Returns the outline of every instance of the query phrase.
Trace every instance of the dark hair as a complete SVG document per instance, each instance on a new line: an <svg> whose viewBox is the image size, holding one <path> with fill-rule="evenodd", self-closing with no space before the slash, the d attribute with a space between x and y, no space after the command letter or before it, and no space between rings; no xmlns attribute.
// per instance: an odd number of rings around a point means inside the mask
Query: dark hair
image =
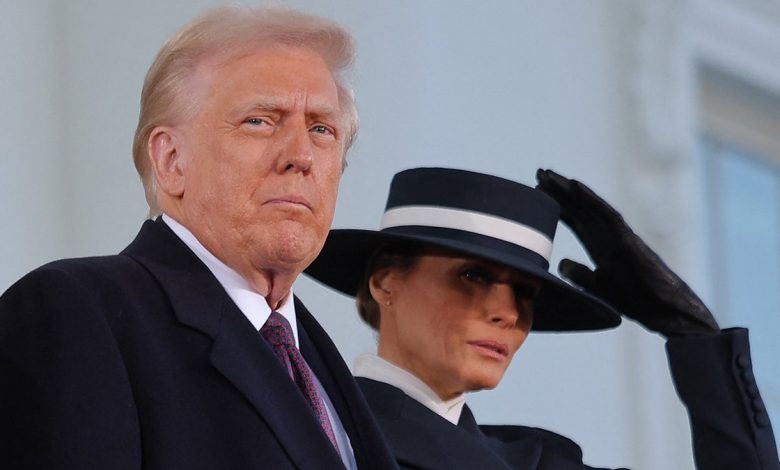
<svg viewBox="0 0 780 470"><path fill-rule="evenodd" d="M380 323L380 309L378 304L371 294L369 284L371 276L376 272L383 269L390 268L407 271L414 267L419 257L424 251L424 245L412 242L395 242L379 246L372 254L368 261L365 273L356 295L357 308L361 319L378 332Z"/></svg>

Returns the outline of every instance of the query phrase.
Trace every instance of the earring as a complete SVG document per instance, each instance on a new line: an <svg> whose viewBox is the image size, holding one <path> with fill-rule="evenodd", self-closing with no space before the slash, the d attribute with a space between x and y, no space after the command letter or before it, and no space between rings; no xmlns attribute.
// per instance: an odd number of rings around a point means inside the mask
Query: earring
<svg viewBox="0 0 780 470"><path fill-rule="evenodd" d="M382 287L381 289L387 296L385 303L385 305L389 307L392 303L390 298L391 294L391 292L390 290L385 288L386 287Z"/></svg>

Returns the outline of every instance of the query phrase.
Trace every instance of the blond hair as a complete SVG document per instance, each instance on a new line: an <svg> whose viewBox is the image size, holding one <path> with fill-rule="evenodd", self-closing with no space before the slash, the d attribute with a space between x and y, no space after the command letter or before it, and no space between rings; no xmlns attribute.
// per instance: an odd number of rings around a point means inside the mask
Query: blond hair
<svg viewBox="0 0 780 470"><path fill-rule="evenodd" d="M352 37L344 28L327 19L287 9L224 6L209 10L194 19L175 34L163 45L147 73L141 95L139 120L133 143L133 160L143 183L151 217L160 213L157 199L157 187L148 152L148 142L153 129L162 125L171 125L177 120L193 116L197 110L194 100L186 100L188 82L193 76L196 68L204 59L218 57L226 60L255 47L274 45L306 48L320 55L326 63L336 82L344 125L346 130L343 151L344 157L357 134L358 120L352 91L342 75L354 61L355 49Z"/></svg>

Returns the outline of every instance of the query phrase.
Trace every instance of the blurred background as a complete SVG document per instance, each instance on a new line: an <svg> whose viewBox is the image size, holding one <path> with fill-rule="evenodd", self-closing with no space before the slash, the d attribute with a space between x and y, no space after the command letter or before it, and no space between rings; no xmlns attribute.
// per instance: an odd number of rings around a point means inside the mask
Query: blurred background
<svg viewBox="0 0 780 470"><path fill-rule="evenodd" d="M618 208L641 236L704 298L722 325L750 327L755 372L776 430L780 430L780 207L780 4L772 0L562 0L428 1L292 0L275 2L329 17L347 26L356 37L360 56L351 77L363 125L343 179L334 227L377 228L392 174L407 167L440 165L482 171L533 184L536 168L551 168L587 183ZM0 225L0 292L32 268L55 258L117 253L134 237L147 212L143 192L130 157L143 75L164 40L200 10L221 3L213 0L0 0ZM582 446L587 464L645 469L693 469L688 421L671 383L662 339L627 320L618 330L600 333L531 335L499 388L468 398L480 422L537 425L571 437ZM358 353L375 350L375 337L357 318L352 300L303 278L294 291L314 311L350 363ZM556 241L554 264L563 257L588 260L569 231L561 225Z"/></svg>

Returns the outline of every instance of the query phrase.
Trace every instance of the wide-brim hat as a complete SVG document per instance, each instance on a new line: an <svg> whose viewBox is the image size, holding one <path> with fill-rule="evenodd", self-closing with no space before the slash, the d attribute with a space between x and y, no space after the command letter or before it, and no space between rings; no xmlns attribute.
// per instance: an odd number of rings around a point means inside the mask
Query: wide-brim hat
<svg viewBox="0 0 780 470"><path fill-rule="evenodd" d="M533 331L576 331L612 328L620 324L620 315L600 299L572 286L548 272L553 240L560 212L558 203L542 191L499 177L462 170L442 168L416 168L397 173L392 180L380 230L334 229L330 231L320 255L305 271L309 276L349 296L355 296L363 280L371 256L380 246L400 242L410 242L431 245L478 257L514 268L541 281L541 289L534 303Z"/></svg>

